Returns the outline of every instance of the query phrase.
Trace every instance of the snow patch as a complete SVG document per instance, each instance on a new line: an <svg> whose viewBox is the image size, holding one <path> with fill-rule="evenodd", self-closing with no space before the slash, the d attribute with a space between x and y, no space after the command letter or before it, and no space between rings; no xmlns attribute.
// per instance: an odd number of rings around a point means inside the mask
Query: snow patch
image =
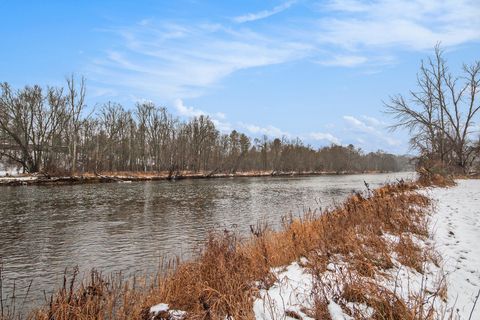
<svg viewBox="0 0 480 320"><path fill-rule="evenodd" d="M331 299L328 305L328 309L330 316L332 319L333 320L353 320L353 318L344 313L341 307L333 301Z"/></svg>
<svg viewBox="0 0 480 320"><path fill-rule="evenodd" d="M256 319L267 320L288 319L288 313L294 313L300 316L305 320L313 319L304 314L305 309L313 309L313 276L308 273L307 269L302 268L296 261L285 268L276 268L272 270L277 279L274 285L267 290L264 289L259 292L260 297L255 300L253 307Z"/></svg>
<svg viewBox="0 0 480 320"><path fill-rule="evenodd" d="M177 310L171 310L169 309L169 305L164 303L160 303L160 304L155 305L150 308L150 315L153 317L150 319L155 319L156 316L161 314L163 313L171 320L182 320L186 318L187 314L185 311Z"/></svg>
<svg viewBox="0 0 480 320"><path fill-rule="evenodd" d="M157 313L168 311L169 309L169 305L164 303L160 303L160 304L155 305L150 308L150 313L159 314Z"/></svg>

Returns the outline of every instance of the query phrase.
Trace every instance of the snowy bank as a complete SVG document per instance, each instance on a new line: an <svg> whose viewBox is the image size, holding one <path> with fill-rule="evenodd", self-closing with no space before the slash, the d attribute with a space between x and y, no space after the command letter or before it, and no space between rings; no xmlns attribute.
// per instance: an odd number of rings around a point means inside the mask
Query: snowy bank
<svg viewBox="0 0 480 320"><path fill-rule="evenodd" d="M457 180L457 186L446 188L432 188L425 192L436 201L435 213L432 218L432 222L437 250L443 258L444 268L447 274L448 288L448 303L455 315L462 319L469 319L471 312L480 290L480 180ZM470 319L480 319L480 301L477 305Z"/></svg>
<svg viewBox="0 0 480 320"><path fill-rule="evenodd" d="M340 256L334 257L328 265L327 270L320 274L313 275L314 271L309 268L307 261L295 262L284 268L276 268L272 271L277 280L269 289L260 290L259 296L254 303L255 319L260 320L293 319L312 320L318 318L318 313L315 309L315 304L322 300L326 301L328 314L332 320L370 319L376 312L364 302L351 301L346 293L352 285L360 283L372 284L373 290L377 290L385 295L382 299L399 299L415 310L414 302L422 306L425 311L424 315L439 318L447 312L446 304L438 292L444 285L444 280L442 269L430 260L425 262L422 273L399 262L393 253L392 257L393 267L377 273L373 278L366 277L357 274L352 266L345 262ZM397 237L386 234L385 239L393 247L401 240ZM428 249L432 243L428 240L421 240L417 238L416 241L418 245Z"/></svg>
<svg viewBox="0 0 480 320"><path fill-rule="evenodd" d="M412 236L415 244L439 255L438 262L434 256L424 262L423 273L401 264L394 251L391 255L394 267L386 269L374 277L376 284L388 291L397 293L403 301L411 301L422 294L425 306L432 305L436 311L433 318L468 319L480 319L479 297L480 293L480 180L458 180L456 186L448 188L429 188L420 192L432 198L433 210L430 222L431 236L427 238ZM261 290L254 304L255 319L269 320L274 319L313 319L315 301L320 295L324 295L328 304L327 309L330 317L335 320L353 319L359 317L370 318L372 310L364 304L351 302L345 299L345 289L347 284L346 270L353 269L339 257L333 257L326 271L319 275L313 276L310 269L296 262L286 267L272 270L278 280L268 289ZM384 234L383 237L391 248L400 242L399 236ZM441 293L442 288L447 289Z"/></svg>

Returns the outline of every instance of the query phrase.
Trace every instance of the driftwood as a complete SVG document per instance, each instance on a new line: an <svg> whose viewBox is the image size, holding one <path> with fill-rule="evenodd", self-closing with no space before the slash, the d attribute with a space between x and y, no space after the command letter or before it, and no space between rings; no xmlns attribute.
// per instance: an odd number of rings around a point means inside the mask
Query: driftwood
<svg viewBox="0 0 480 320"><path fill-rule="evenodd" d="M207 174L206 173L205 178L209 178L211 177L218 172L219 172L219 168L215 168L215 169L211 171Z"/></svg>

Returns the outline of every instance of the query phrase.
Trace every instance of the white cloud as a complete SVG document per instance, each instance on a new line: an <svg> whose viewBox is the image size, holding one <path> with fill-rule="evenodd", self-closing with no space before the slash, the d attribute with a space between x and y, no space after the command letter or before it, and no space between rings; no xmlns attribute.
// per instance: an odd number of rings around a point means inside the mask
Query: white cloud
<svg viewBox="0 0 480 320"><path fill-rule="evenodd" d="M189 118L202 116L208 116L214 124L219 131L223 133L227 133L232 131L232 127L230 123L223 120L227 119L225 113L219 112L211 114L202 110L189 106L185 105L182 99L176 99L174 102L174 106L179 115Z"/></svg>
<svg viewBox="0 0 480 320"><path fill-rule="evenodd" d="M283 131L275 126L269 125L265 127L263 127L252 124L239 123L240 127L244 128L245 129L250 133L256 135L268 135L266 136L276 138L280 138L284 136L287 137L291 137L290 133Z"/></svg>
<svg viewBox="0 0 480 320"><path fill-rule="evenodd" d="M233 129L232 125L228 122L223 121L213 118L212 117L212 122L213 122L217 130L218 130L222 133L230 133Z"/></svg>
<svg viewBox="0 0 480 320"><path fill-rule="evenodd" d="M331 11L331 17L318 20L318 28L322 31L316 39L323 43L329 43L348 50L361 50L396 46L403 49L418 50L430 49L440 40L444 46L453 46L470 41L476 41L480 39L480 7L477 0L400 0L396 1L384 0L376 0L367 2L356 0L334 0L320 7L322 11Z"/></svg>
<svg viewBox="0 0 480 320"><path fill-rule="evenodd" d="M380 146L380 143L386 143L390 147L395 147L400 145L402 142L394 138L384 132L384 126L376 126L372 125L360 120L353 116L347 115L342 117L350 126L348 130L356 134L361 134L365 136L365 139L371 143L375 143L375 140ZM369 122L371 123L376 121L378 124L380 121L372 117L367 117ZM356 140L358 141L359 136Z"/></svg>
<svg viewBox="0 0 480 320"><path fill-rule="evenodd" d="M253 13L251 13L233 18L233 21L239 23L251 22L254 21L267 18L271 16L279 13L291 7L296 1L288 1L286 2L281 4L277 6L270 10L264 10L259 12Z"/></svg>
<svg viewBox="0 0 480 320"><path fill-rule="evenodd" d="M176 99L174 102L174 106L177 111L181 116L190 117L197 117L203 115L208 115L207 113L199 109L196 109L192 107L186 106L185 107L184 103L182 99Z"/></svg>
<svg viewBox="0 0 480 320"><path fill-rule="evenodd" d="M372 127L368 126L364 123L358 119L352 116L347 115L342 118L348 123L352 125L356 128L363 130L361 131L372 132L376 130Z"/></svg>
<svg viewBox="0 0 480 320"><path fill-rule="evenodd" d="M217 112L216 114L215 112L215 117L219 118L220 119L224 119L226 118L226 114L222 112Z"/></svg>
<svg viewBox="0 0 480 320"><path fill-rule="evenodd" d="M200 109L195 108L191 106L185 106L183 99L175 99L174 104L175 109L179 115L185 117L189 118L201 116L207 116L211 119L215 126L219 131L223 133L227 133L231 132L234 128L230 122L224 120L227 118L226 114L222 112L210 113ZM290 134L274 126L270 125L263 127L252 124L248 124L240 122L239 121L238 126L239 127L249 132L249 133L257 136L262 135L266 135L271 138L291 137Z"/></svg>
<svg viewBox="0 0 480 320"><path fill-rule="evenodd" d="M371 126L377 126L386 127L387 125L386 123L374 117L364 115L360 116Z"/></svg>
<svg viewBox="0 0 480 320"><path fill-rule="evenodd" d="M329 133L315 132L313 132L309 134L309 136L310 138L317 141L327 141L331 143L339 145L341 144L341 140L333 135Z"/></svg>

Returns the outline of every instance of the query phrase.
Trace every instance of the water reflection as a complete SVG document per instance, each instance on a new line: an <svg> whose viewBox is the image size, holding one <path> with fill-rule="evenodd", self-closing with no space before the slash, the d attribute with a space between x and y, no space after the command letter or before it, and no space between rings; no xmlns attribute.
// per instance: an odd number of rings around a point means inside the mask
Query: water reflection
<svg viewBox="0 0 480 320"><path fill-rule="evenodd" d="M210 230L236 227L241 232L248 233L249 225L263 219L275 228L280 225L282 216L290 213L295 216L301 215L306 209L319 209L340 202L354 190L364 190L364 180L373 188L386 181L392 181L398 178L412 177L411 173L391 174L280 178L248 178L146 182L65 186L3 187L0 191L0 256L3 260L5 283L11 283L15 280L20 293L33 278L35 291L30 294L35 302L43 297L43 290L48 290L61 283L62 272L67 267L79 266L80 270L87 271L94 267L105 272L121 271L128 274L134 272L155 271L162 256L175 256L187 257Z"/></svg>

